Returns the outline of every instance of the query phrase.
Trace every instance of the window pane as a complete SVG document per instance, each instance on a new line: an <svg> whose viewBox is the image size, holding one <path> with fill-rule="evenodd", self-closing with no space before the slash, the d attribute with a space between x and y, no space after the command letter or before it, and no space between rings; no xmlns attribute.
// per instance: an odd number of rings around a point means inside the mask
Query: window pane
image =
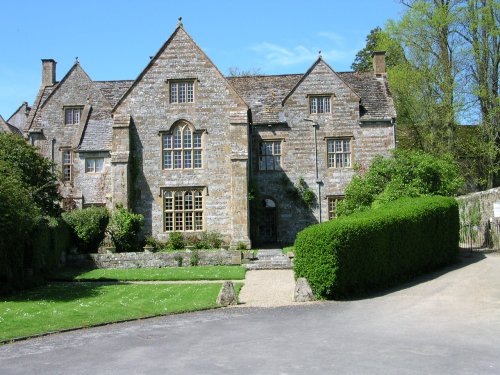
<svg viewBox="0 0 500 375"><path fill-rule="evenodd" d="M193 208L193 193L191 192L187 192L185 193L184 202L184 209L187 210L192 210Z"/></svg>
<svg viewBox="0 0 500 375"><path fill-rule="evenodd" d="M202 146L201 138L201 134L194 134L194 148L201 148Z"/></svg>
<svg viewBox="0 0 500 375"><path fill-rule="evenodd" d="M201 212L195 212L195 230L199 231L203 230L203 213Z"/></svg>
<svg viewBox="0 0 500 375"><path fill-rule="evenodd" d="M184 131L184 148L191 148L192 146L192 142L191 144L192 138L192 134L190 129L189 128L185 128Z"/></svg>
<svg viewBox="0 0 500 375"><path fill-rule="evenodd" d="M96 158L95 171L96 172L101 172L103 171L103 167L104 159L102 158L98 158L97 160Z"/></svg>
<svg viewBox="0 0 500 375"><path fill-rule="evenodd" d="M86 172L87 172L91 173L95 171L95 159L86 159Z"/></svg>
<svg viewBox="0 0 500 375"><path fill-rule="evenodd" d="M186 101L186 88L185 83L179 83L178 87L179 89L178 98L178 102L181 103L185 103Z"/></svg>
<svg viewBox="0 0 500 375"><path fill-rule="evenodd" d="M78 109L74 109L73 112L73 121L75 125L78 125L80 121L80 110Z"/></svg>
<svg viewBox="0 0 500 375"><path fill-rule="evenodd" d="M325 97L324 99L325 107L325 109L324 107L326 113L330 113L330 97Z"/></svg>
<svg viewBox="0 0 500 375"><path fill-rule="evenodd" d="M67 109L65 110L66 116L66 124L69 125L73 124L73 118L72 114L73 114L71 109Z"/></svg>
<svg viewBox="0 0 500 375"><path fill-rule="evenodd" d="M185 215L185 229L186 231L190 231L193 230L193 212L186 212Z"/></svg>
<svg viewBox="0 0 500 375"><path fill-rule="evenodd" d="M321 97L317 98L317 113L323 113L324 111L323 103L323 99L324 98Z"/></svg>
<svg viewBox="0 0 500 375"><path fill-rule="evenodd" d="M174 200L175 204L174 203L175 210L182 210L183 208L183 203L182 192L175 192L174 196Z"/></svg>
<svg viewBox="0 0 500 375"><path fill-rule="evenodd" d="M178 169L182 168L182 151L174 151L174 168Z"/></svg>
<svg viewBox="0 0 500 375"><path fill-rule="evenodd" d="M171 83L170 86L170 99L171 103L176 103L177 101L177 88L178 84L176 83Z"/></svg>
<svg viewBox="0 0 500 375"><path fill-rule="evenodd" d="M202 166L202 154L201 150L194 150L194 167L197 168L201 168Z"/></svg>
<svg viewBox="0 0 500 375"><path fill-rule="evenodd" d="M273 167L273 157L271 156L267 157L266 158L266 168L267 170L271 170L275 169Z"/></svg>
<svg viewBox="0 0 500 375"><path fill-rule="evenodd" d="M195 200L194 202L195 204L194 208L198 210L203 209L203 201L202 192L198 191L196 191L195 194Z"/></svg>
<svg viewBox="0 0 500 375"><path fill-rule="evenodd" d="M310 111L311 113L315 113L317 112L316 107L316 98L312 97L310 99Z"/></svg>
<svg viewBox="0 0 500 375"><path fill-rule="evenodd" d="M333 153L334 151L334 141L332 140L328 140L328 151L329 153Z"/></svg>
<svg viewBox="0 0 500 375"><path fill-rule="evenodd" d="M165 210L171 211L172 209L173 211L173 200L172 193L170 192L165 192L164 195L164 202Z"/></svg>
<svg viewBox="0 0 500 375"><path fill-rule="evenodd" d="M281 142L274 142L274 154L276 155L280 155L281 153Z"/></svg>
<svg viewBox="0 0 500 375"><path fill-rule="evenodd" d="M64 164L71 164L71 151L69 150L64 150Z"/></svg>
<svg viewBox="0 0 500 375"><path fill-rule="evenodd" d="M172 147L172 139L171 135L163 135L163 148L166 149L171 149Z"/></svg>
<svg viewBox="0 0 500 375"><path fill-rule="evenodd" d="M193 88L193 83L191 82L189 82L185 85L187 85L187 102L192 102L194 101Z"/></svg>
<svg viewBox="0 0 500 375"><path fill-rule="evenodd" d="M182 148L182 132L180 128L181 127L177 127L174 132L174 148Z"/></svg>
<svg viewBox="0 0 500 375"><path fill-rule="evenodd" d="M275 156L274 159L274 168L275 170L279 170L281 169L281 165L280 156Z"/></svg>
<svg viewBox="0 0 500 375"><path fill-rule="evenodd" d="M181 212L176 212L175 215L175 230L178 231L182 231L184 230L183 221L183 213Z"/></svg>
<svg viewBox="0 0 500 375"><path fill-rule="evenodd" d="M192 166L192 151L188 150L189 151L184 151L184 168L191 168Z"/></svg>
<svg viewBox="0 0 500 375"><path fill-rule="evenodd" d="M172 168L172 155L171 151L165 151L164 154L164 168L168 169Z"/></svg>
<svg viewBox="0 0 500 375"><path fill-rule="evenodd" d="M173 226L173 214L171 213L165 213L165 231L173 231L174 227Z"/></svg>

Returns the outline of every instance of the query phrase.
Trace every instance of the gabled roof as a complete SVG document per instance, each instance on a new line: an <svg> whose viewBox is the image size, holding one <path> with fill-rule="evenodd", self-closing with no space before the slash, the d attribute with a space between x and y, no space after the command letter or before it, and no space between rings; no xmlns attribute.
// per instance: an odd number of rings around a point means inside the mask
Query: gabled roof
<svg viewBox="0 0 500 375"><path fill-rule="evenodd" d="M22 133L19 129L12 125L6 122L0 114L0 132L4 132L11 133L22 136Z"/></svg>
<svg viewBox="0 0 500 375"><path fill-rule="evenodd" d="M99 89L110 103L112 108L114 108L118 102L132 85L134 81L132 80L117 80L115 81L94 81L95 86Z"/></svg>
<svg viewBox="0 0 500 375"><path fill-rule="evenodd" d="M303 74L291 74L287 75L261 76L227 77L227 79L250 107L252 111L252 123L275 123L280 122L279 113L282 109L282 101L286 96L296 85L298 81L302 78Z"/></svg>
<svg viewBox="0 0 500 375"><path fill-rule="evenodd" d="M123 95L116 104L113 109L113 113L117 108L125 99L139 82L141 81L144 76L151 68L156 62L166 49L170 45L172 41L179 32L183 31L195 47L217 71L222 79L227 79L217 67L205 53L196 43L192 38L184 29L181 22L179 24L166 42L162 46L139 75L133 82L133 83ZM247 104L241 96L233 87L231 84L227 84L229 88L234 90L234 92L241 100L244 104L248 106Z"/></svg>
<svg viewBox="0 0 500 375"><path fill-rule="evenodd" d="M228 77L229 81L249 105L252 111L252 122L256 124L279 123L284 121L279 115L283 108L283 104L293 91L303 80L307 74L297 74L264 76ZM334 72L360 99L360 120L365 121L385 121L395 118L396 114L393 101L388 86L387 78L377 78L374 73L342 72ZM319 58L308 71L312 70L320 60Z"/></svg>

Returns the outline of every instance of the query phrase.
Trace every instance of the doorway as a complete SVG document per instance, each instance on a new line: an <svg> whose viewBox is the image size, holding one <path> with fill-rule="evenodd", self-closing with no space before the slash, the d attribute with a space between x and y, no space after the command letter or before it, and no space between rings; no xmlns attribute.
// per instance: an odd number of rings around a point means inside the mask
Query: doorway
<svg viewBox="0 0 500 375"><path fill-rule="evenodd" d="M262 200L262 207L263 207L261 219L258 226L259 232L259 242L264 243L273 243L277 242L277 211L276 204L274 200L270 198L266 198Z"/></svg>

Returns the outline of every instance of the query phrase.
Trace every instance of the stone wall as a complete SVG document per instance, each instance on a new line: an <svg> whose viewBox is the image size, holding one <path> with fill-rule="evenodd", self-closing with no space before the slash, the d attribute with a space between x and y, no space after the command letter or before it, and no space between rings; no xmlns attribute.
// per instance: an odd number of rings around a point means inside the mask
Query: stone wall
<svg viewBox="0 0 500 375"><path fill-rule="evenodd" d="M195 251L185 250L187 251L148 253L144 252L124 253L88 254L68 254L66 258L66 265L72 267L118 268L150 268L173 267L178 267L178 258L181 257L183 266L190 266L191 260ZM198 266L215 265L237 265L241 264L241 251L219 250L211 251L197 251L199 257Z"/></svg>
<svg viewBox="0 0 500 375"><path fill-rule="evenodd" d="M457 199L459 203L460 215L460 220L461 224L468 224L477 225L486 223L488 220L492 219L496 221L500 221L500 218L494 218L493 205L496 202L500 202L500 187L484 191L478 192L458 197Z"/></svg>

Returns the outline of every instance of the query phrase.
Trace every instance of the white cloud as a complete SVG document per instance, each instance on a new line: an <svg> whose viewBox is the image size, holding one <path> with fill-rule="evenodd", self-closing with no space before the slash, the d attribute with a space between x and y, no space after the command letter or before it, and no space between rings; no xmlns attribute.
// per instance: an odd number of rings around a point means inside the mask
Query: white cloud
<svg viewBox="0 0 500 375"><path fill-rule="evenodd" d="M327 61L332 63L337 62L342 62L347 58L351 58L353 52L349 50L344 50L340 48L332 48L323 50L318 47L306 46L301 44L290 48L267 42L263 42L252 47L251 49L263 57L267 65L273 67L280 66L284 67L302 64L306 62L311 64L318 58L320 49L323 58ZM333 34L329 36L333 38Z"/></svg>

